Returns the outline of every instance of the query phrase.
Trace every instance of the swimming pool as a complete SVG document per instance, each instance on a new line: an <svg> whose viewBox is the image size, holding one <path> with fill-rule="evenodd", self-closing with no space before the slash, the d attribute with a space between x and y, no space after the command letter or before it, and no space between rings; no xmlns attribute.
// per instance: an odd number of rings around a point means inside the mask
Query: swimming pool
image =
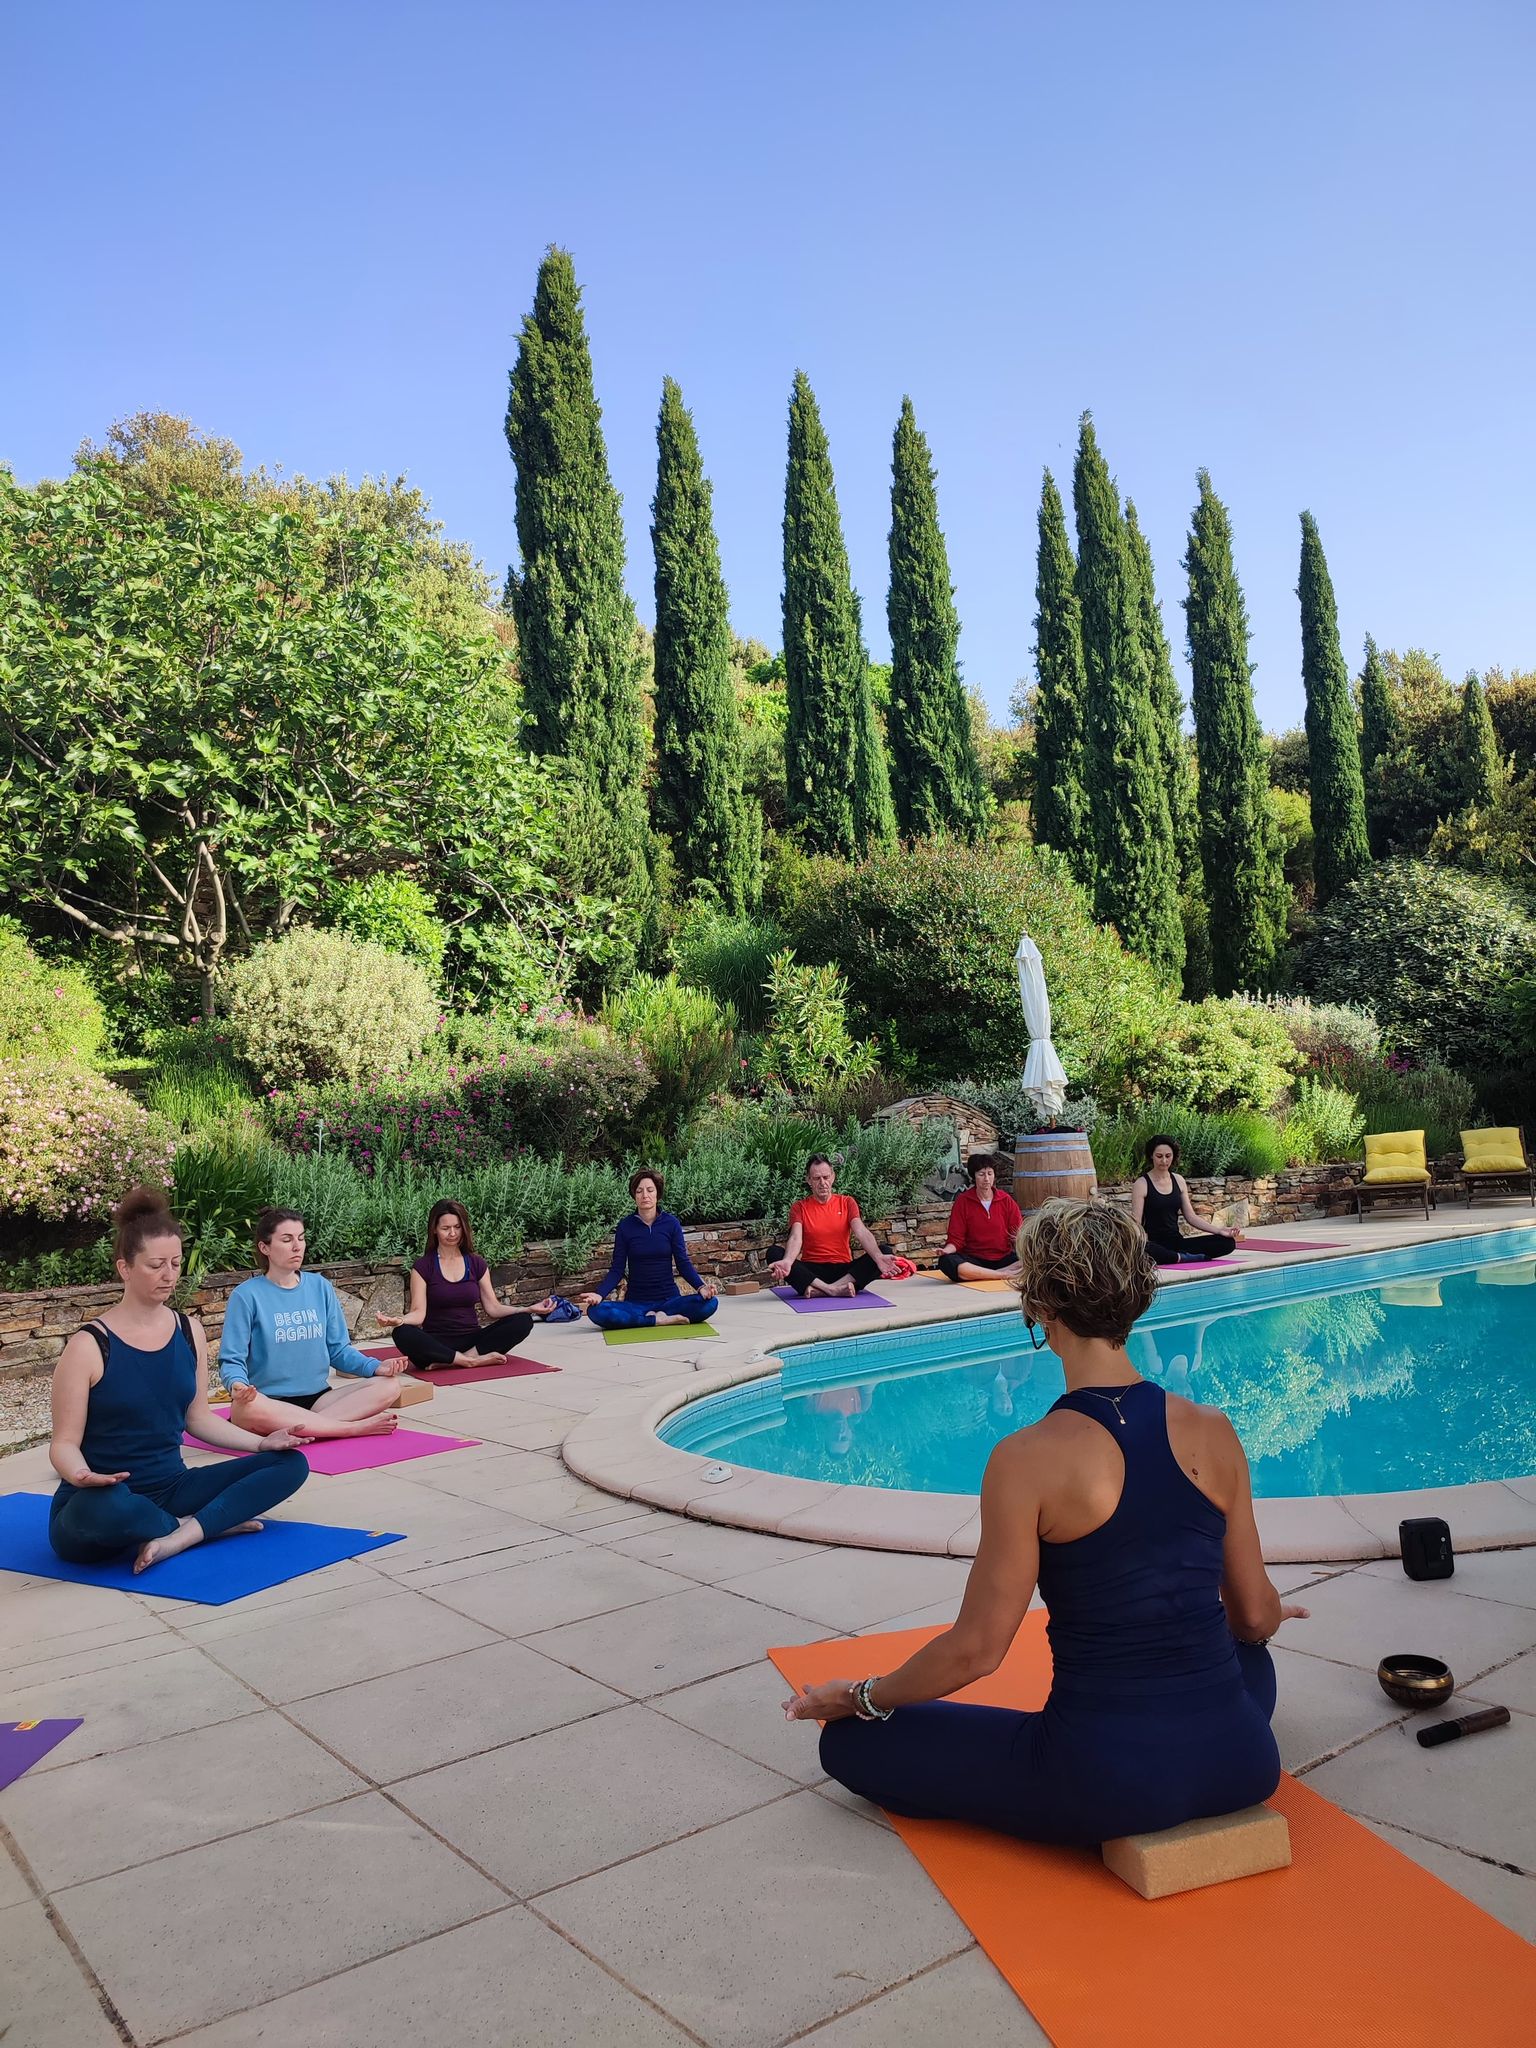
<svg viewBox="0 0 1536 2048"><path fill-rule="evenodd" d="M1131 1336L1136 1368L1170 1390L1224 1408L1245 1441L1258 1498L1378 1493L1500 1479L1536 1473L1536 1226L1451 1241L1260 1271L1212 1273L1163 1290ZM785 1348L782 1370L691 1404L668 1416L657 1432L666 1444L738 1467L863 1487L975 1495L990 1450L1001 1437L1043 1415L1064 1388L1060 1363L1048 1349L1033 1353L1019 1317L1011 1313Z"/></svg>

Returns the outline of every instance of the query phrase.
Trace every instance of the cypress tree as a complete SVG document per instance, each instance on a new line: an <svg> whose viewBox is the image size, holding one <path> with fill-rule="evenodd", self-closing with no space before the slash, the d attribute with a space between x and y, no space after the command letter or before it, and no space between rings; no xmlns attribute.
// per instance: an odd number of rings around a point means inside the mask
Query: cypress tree
<svg viewBox="0 0 1536 2048"><path fill-rule="evenodd" d="M1208 906L1213 988L1221 995L1270 987L1285 932L1289 896L1277 827L1270 811L1268 758L1253 699L1246 607L1234 567L1229 516L1203 469L1198 474L1199 495L1184 563L1189 585L1185 603L1199 766L1198 798L1201 860Z"/></svg>
<svg viewBox="0 0 1536 2048"><path fill-rule="evenodd" d="M1373 637L1366 636L1364 666L1359 681L1362 771L1365 783L1368 841L1373 858L1385 858L1390 850L1388 820L1383 811L1377 768L1390 757L1400 738L1401 722L1397 702Z"/></svg>
<svg viewBox="0 0 1536 2048"><path fill-rule="evenodd" d="M694 423L675 381L665 377L657 430L658 456L657 485L652 507L656 613L654 663L656 776L653 791L655 820L671 841L679 872L686 882L708 881L732 910L749 909L760 896L760 829L755 807L750 818L742 794L743 745L730 660L732 644L727 598L712 515L712 489L703 472Z"/></svg>
<svg viewBox="0 0 1536 2048"><path fill-rule="evenodd" d="M568 758L589 799L578 825L573 878L579 887L620 898L637 911L649 908L654 851L644 811L643 778L645 759L636 617L625 586L620 498L611 481L573 263L568 252L551 247L540 267L533 308L523 321L504 428L516 469L516 528L522 566L509 573L509 595L517 633L523 693L535 752Z"/></svg>
<svg viewBox="0 0 1536 2048"><path fill-rule="evenodd" d="M939 525L934 473L925 436L919 431L910 399L904 397L893 441L888 619L892 654L891 696L887 719L892 792L899 831L912 838L948 831L974 838L985 816L982 782L957 655L959 623L953 600L945 542Z"/></svg>
<svg viewBox="0 0 1536 2048"><path fill-rule="evenodd" d="M1183 702L1164 629L1149 545L1139 523L1134 503L1127 498L1125 509L1126 538L1131 572L1136 581L1138 621L1147 671L1159 754L1167 784L1170 819L1181 889L1199 888L1199 825L1196 808L1194 764L1182 730Z"/></svg>
<svg viewBox="0 0 1536 2048"><path fill-rule="evenodd" d="M1044 471L1038 523L1035 635L1035 662L1038 685L1034 719L1035 763L1032 820L1035 838L1063 853L1077 881L1092 889L1094 862L1092 822L1084 780L1084 703L1086 691L1081 606L1076 587L1076 571L1061 498L1049 468Z"/></svg>
<svg viewBox="0 0 1536 2048"><path fill-rule="evenodd" d="M1360 743L1346 669L1339 641L1335 595L1315 521L1309 512L1301 513L1302 538L1298 595L1301 607L1305 717L1310 767L1310 805L1314 836L1314 864L1318 902L1322 904L1365 870L1371 860L1366 828Z"/></svg>
<svg viewBox="0 0 1536 2048"><path fill-rule="evenodd" d="M1469 672L1463 685L1458 738L1458 779L1462 808L1484 810L1493 802L1502 778L1502 761L1485 692L1478 675Z"/></svg>
<svg viewBox="0 0 1536 2048"><path fill-rule="evenodd" d="M855 718L853 804L855 842L861 854L875 846L895 844L897 825L885 738L869 680L867 659L857 698Z"/></svg>
<svg viewBox="0 0 1536 2048"><path fill-rule="evenodd" d="M1094 895L1096 916L1115 926L1125 943L1177 980L1183 965L1184 945L1166 775L1159 748L1141 630L1138 580L1132 572L1118 493L1099 449L1090 416L1083 414L1074 473L1074 500L1078 537L1078 581L1085 663L1085 776L1095 843Z"/></svg>
<svg viewBox="0 0 1536 2048"><path fill-rule="evenodd" d="M786 812L790 830L806 850L852 858L861 850L860 826L867 832L872 808L878 814L877 741L872 704L866 714L868 687L860 618L840 522L828 445L814 395L804 372L796 372L791 399L784 521L783 653L786 681ZM856 785L864 792L856 807Z"/></svg>

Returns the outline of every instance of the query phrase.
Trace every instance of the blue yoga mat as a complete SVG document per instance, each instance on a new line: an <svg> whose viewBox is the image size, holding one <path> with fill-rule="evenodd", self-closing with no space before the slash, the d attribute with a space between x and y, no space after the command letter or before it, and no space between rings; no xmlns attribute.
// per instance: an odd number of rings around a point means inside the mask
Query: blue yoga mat
<svg viewBox="0 0 1536 2048"><path fill-rule="evenodd" d="M0 1496L0 1569L63 1581L158 1595L202 1604L221 1605L335 1563L404 1539L400 1533L370 1531L273 1518L259 1534L232 1536L201 1544L135 1576L127 1552L122 1560L98 1565L74 1565L61 1560L48 1544L47 1527L51 1495L25 1493Z"/></svg>

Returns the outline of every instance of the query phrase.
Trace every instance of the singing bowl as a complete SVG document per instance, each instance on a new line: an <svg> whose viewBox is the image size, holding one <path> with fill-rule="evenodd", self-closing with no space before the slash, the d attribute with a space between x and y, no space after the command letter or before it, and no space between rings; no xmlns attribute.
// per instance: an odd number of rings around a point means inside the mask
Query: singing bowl
<svg viewBox="0 0 1536 2048"><path fill-rule="evenodd" d="M1394 1703L1411 1708L1424 1708L1440 1704L1452 1697L1455 1687L1454 1676L1443 1662L1429 1657L1413 1654L1395 1654L1381 1659L1377 1674L1382 1690Z"/></svg>

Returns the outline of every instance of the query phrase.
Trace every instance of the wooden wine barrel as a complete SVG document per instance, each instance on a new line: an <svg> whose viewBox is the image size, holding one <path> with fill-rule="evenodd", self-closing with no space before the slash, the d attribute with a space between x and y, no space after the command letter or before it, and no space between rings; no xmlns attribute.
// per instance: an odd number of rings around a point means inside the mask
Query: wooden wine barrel
<svg viewBox="0 0 1536 2048"><path fill-rule="evenodd" d="M1052 1198L1086 1199L1096 1192L1096 1175L1088 1137L1082 1132L1044 1131L1017 1137L1012 1195L1026 1216Z"/></svg>

